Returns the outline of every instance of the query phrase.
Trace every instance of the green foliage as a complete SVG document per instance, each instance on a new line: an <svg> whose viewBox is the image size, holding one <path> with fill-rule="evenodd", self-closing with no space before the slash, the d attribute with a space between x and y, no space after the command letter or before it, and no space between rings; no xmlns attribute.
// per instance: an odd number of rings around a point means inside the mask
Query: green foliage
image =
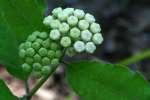
<svg viewBox="0 0 150 100"><path fill-rule="evenodd" d="M143 77L142 75L137 72L134 72L128 69L127 67L119 65L107 64L102 63L94 61L83 61L81 62L71 63L69 67L68 65L67 75L68 81L70 85L81 98L81 100L126 100L150 100L150 87L148 83Z"/></svg>
<svg viewBox="0 0 150 100"><path fill-rule="evenodd" d="M1 90L0 96L0 100L17 100L17 97L14 96L6 85L3 80L0 79L0 92Z"/></svg>

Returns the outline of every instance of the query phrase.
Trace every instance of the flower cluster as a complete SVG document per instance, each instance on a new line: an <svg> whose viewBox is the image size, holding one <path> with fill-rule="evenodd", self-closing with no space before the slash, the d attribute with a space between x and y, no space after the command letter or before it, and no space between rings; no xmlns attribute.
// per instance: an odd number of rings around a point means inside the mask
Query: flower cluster
<svg viewBox="0 0 150 100"><path fill-rule="evenodd" d="M93 15L84 12L83 10L71 8L61 9L63 8L57 7L59 8L55 8L52 12L52 15L48 15L48 16L44 18L43 23L49 30L49 32L42 32L36 31L29 35L26 41L20 45L19 50L19 55L22 59L23 63L22 66L25 72L34 72L36 76L37 75L47 74L51 69L51 66L58 66L58 65L63 54L64 53L69 56L72 56L78 53L80 53L84 52L92 54L96 49L96 45L102 44L103 38L101 34L101 29L99 24L94 21L96 21Z"/></svg>

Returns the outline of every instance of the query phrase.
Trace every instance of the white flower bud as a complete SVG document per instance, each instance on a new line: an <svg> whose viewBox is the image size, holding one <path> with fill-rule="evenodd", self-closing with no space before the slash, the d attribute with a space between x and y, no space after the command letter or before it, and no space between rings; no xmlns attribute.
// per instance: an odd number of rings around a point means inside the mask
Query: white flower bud
<svg viewBox="0 0 150 100"><path fill-rule="evenodd" d="M58 19L62 21L66 21L68 16L65 12L60 12L58 15Z"/></svg>
<svg viewBox="0 0 150 100"><path fill-rule="evenodd" d="M81 37L83 41L90 41L92 37L92 34L89 30L85 30L81 32Z"/></svg>
<svg viewBox="0 0 150 100"><path fill-rule="evenodd" d="M47 26L50 26L50 24L53 19L54 18L50 15L46 17L45 17L43 21L43 24Z"/></svg>
<svg viewBox="0 0 150 100"><path fill-rule="evenodd" d="M53 9L52 14L57 17L58 17L58 14L62 12L62 8L60 7Z"/></svg>
<svg viewBox="0 0 150 100"><path fill-rule="evenodd" d="M74 39L76 39L80 37L80 30L77 28L75 27L70 30L70 35L69 33L70 37L72 37Z"/></svg>
<svg viewBox="0 0 150 100"><path fill-rule="evenodd" d="M68 16L72 14L73 14L74 10L74 8L67 8L62 11L65 12Z"/></svg>
<svg viewBox="0 0 150 100"><path fill-rule="evenodd" d="M84 51L85 50L85 46L84 42L80 41L76 41L74 44L74 48L76 52L80 53Z"/></svg>
<svg viewBox="0 0 150 100"><path fill-rule="evenodd" d="M69 16L71 17L68 17L67 21L69 25L74 26L78 23L78 18L74 16Z"/></svg>
<svg viewBox="0 0 150 100"><path fill-rule="evenodd" d="M58 28L60 24L60 21L58 20L52 20L50 24L51 28L54 28L52 29L57 28Z"/></svg>
<svg viewBox="0 0 150 100"><path fill-rule="evenodd" d="M61 36L59 31L57 29L51 30L49 37L50 35L50 39L54 40L58 40L60 37Z"/></svg>
<svg viewBox="0 0 150 100"><path fill-rule="evenodd" d="M78 24L78 25L81 30L85 30L88 29L89 25L89 22L85 20L80 20Z"/></svg>
<svg viewBox="0 0 150 100"><path fill-rule="evenodd" d="M97 44L97 45L102 43L103 42L103 38L101 34L100 33L96 33L96 35L95 33L92 39L95 44Z"/></svg>
<svg viewBox="0 0 150 100"><path fill-rule="evenodd" d="M77 18L82 19L83 18L85 14L83 10L77 9L74 11L74 16L79 17Z"/></svg>
<svg viewBox="0 0 150 100"><path fill-rule="evenodd" d="M95 20L94 16L88 13L85 15L85 20L86 20L90 23L96 22L95 21Z"/></svg>
<svg viewBox="0 0 150 100"><path fill-rule="evenodd" d="M63 33L67 33L69 30L69 25L66 23L62 23L59 27L59 31Z"/></svg>
<svg viewBox="0 0 150 100"><path fill-rule="evenodd" d="M93 33L97 33L101 31L100 25L96 23L92 23L90 27L90 29Z"/></svg>
<svg viewBox="0 0 150 100"><path fill-rule="evenodd" d="M71 45L71 41L70 37L64 36L66 37L62 37L60 43L63 47L69 47Z"/></svg>
<svg viewBox="0 0 150 100"><path fill-rule="evenodd" d="M87 53L93 53L94 53L94 52L96 49L96 47L93 42L88 42L87 44L86 42L85 49Z"/></svg>

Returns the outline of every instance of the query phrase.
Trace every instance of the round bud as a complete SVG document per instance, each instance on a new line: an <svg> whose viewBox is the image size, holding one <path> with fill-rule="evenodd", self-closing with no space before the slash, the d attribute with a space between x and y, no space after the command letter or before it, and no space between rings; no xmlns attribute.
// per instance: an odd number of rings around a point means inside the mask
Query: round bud
<svg viewBox="0 0 150 100"><path fill-rule="evenodd" d="M58 17L58 14L62 12L62 8L60 7L53 9L52 14L56 17Z"/></svg>
<svg viewBox="0 0 150 100"><path fill-rule="evenodd" d="M33 57L35 62L40 62L41 60L41 56L37 54L35 54L34 57Z"/></svg>
<svg viewBox="0 0 150 100"><path fill-rule="evenodd" d="M26 63L22 64L22 67L24 72L29 72L27 73L31 72L32 69L30 65Z"/></svg>
<svg viewBox="0 0 150 100"><path fill-rule="evenodd" d="M84 51L85 50L85 46L84 42L80 41L76 41L74 44L74 48L76 52L80 53Z"/></svg>
<svg viewBox="0 0 150 100"><path fill-rule="evenodd" d="M50 63L50 59L48 57L44 57L42 60L42 64L45 65L49 65Z"/></svg>
<svg viewBox="0 0 150 100"><path fill-rule="evenodd" d="M53 19L53 17L49 15L50 16L45 17L43 21L43 24L47 26L50 26L50 24Z"/></svg>
<svg viewBox="0 0 150 100"><path fill-rule="evenodd" d="M77 9L74 11L74 16L79 17L77 18L82 19L83 18L85 14L83 10Z"/></svg>
<svg viewBox="0 0 150 100"><path fill-rule="evenodd" d="M94 52L96 49L96 47L93 42L88 42L87 44L86 42L85 49L87 53L93 53L94 53Z"/></svg>
<svg viewBox="0 0 150 100"><path fill-rule="evenodd" d="M85 30L81 32L81 37L83 41L90 41L92 37L92 34L89 30Z"/></svg>
<svg viewBox="0 0 150 100"><path fill-rule="evenodd" d="M22 50L19 50L19 57L24 58L26 55L26 51L24 49L20 49Z"/></svg>
<svg viewBox="0 0 150 100"><path fill-rule="evenodd" d="M77 25L78 21L78 18L74 16L69 16L71 17L68 17L67 21L69 25L73 26Z"/></svg>
<svg viewBox="0 0 150 100"><path fill-rule="evenodd" d="M59 59L55 58L51 60L51 65L54 66L58 66L59 64Z"/></svg>
<svg viewBox="0 0 150 100"><path fill-rule="evenodd" d="M67 8L62 11L65 12L68 16L72 14L73 14L74 10L74 8Z"/></svg>
<svg viewBox="0 0 150 100"><path fill-rule="evenodd" d="M43 56L41 57L46 56L47 56L47 49L45 48L40 48L38 52L40 56Z"/></svg>
<svg viewBox="0 0 150 100"><path fill-rule="evenodd" d="M36 36L32 34L31 36L30 34L27 40L28 41L32 42L36 40Z"/></svg>
<svg viewBox="0 0 150 100"><path fill-rule="evenodd" d="M41 32L39 35L40 38L44 39L48 37L48 34L45 32Z"/></svg>
<svg viewBox="0 0 150 100"><path fill-rule="evenodd" d="M42 46L45 48L49 48L50 46L50 41L51 40L47 39L46 40L42 42Z"/></svg>
<svg viewBox="0 0 150 100"><path fill-rule="evenodd" d="M101 31L100 25L96 23L92 23L90 27L90 29L93 33L97 33Z"/></svg>
<svg viewBox="0 0 150 100"><path fill-rule="evenodd" d="M42 74L47 75L51 70L50 66L43 66L42 71L41 69L42 73Z"/></svg>
<svg viewBox="0 0 150 100"><path fill-rule="evenodd" d="M19 45L19 49L25 49L25 45L26 44L22 43Z"/></svg>
<svg viewBox="0 0 150 100"><path fill-rule="evenodd" d="M60 23L60 21L58 20L52 20L50 24L51 28L53 28L54 29L59 27Z"/></svg>
<svg viewBox="0 0 150 100"><path fill-rule="evenodd" d="M61 35L59 31L57 29L51 30L49 37L50 35L50 39L54 40L58 40L59 39Z"/></svg>
<svg viewBox="0 0 150 100"><path fill-rule="evenodd" d="M78 25L81 30L85 30L89 28L89 22L85 20L80 20L78 24Z"/></svg>
<svg viewBox="0 0 150 100"><path fill-rule="evenodd" d="M41 33L39 31L35 31L31 34L35 35L33 36L37 36Z"/></svg>
<svg viewBox="0 0 150 100"><path fill-rule="evenodd" d="M62 23L59 27L59 31L62 33L67 33L69 30L69 25L66 23Z"/></svg>
<svg viewBox="0 0 150 100"><path fill-rule="evenodd" d="M57 43L53 42L51 42L50 46L51 50L57 50L59 48Z"/></svg>
<svg viewBox="0 0 150 100"><path fill-rule="evenodd" d="M69 47L71 45L71 41L70 37L64 36L66 37L62 37L60 43L63 47Z"/></svg>
<svg viewBox="0 0 150 100"><path fill-rule="evenodd" d="M51 50L49 50L48 53L48 57L51 59L55 57L55 51Z"/></svg>
<svg viewBox="0 0 150 100"><path fill-rule="evenodd" d="M67 48L66 53L67 56L71 57L75 55L76 53L73 47L69 47L71 48Z"/></svg>
<svg viewBox="0 0 150 100"><path fill-rule="evenodd" d="M33 70L36 71L40 71L42 67L43 66L39 63L34 63L33 66Z"/></svg>
<svg viewBox="0 0 150 100"><path fill-rule="evenodd" d="M103 38L101 34L100 33L96 33L96 35L95 33L92 39L95 44L97 44L97 45L102 43L103 42Z"/></svg>
<svg viewBox="0 0 150 100"><path fill-rule="evenodd" d="M36 39L35 41L40 44L44 41L41 39Z"/></svg>
<svg viewBox="0 0 150 100"><path fill-rule="evenodd" d="M75 27L76 28L72 28L70 31L70 35L69 33L70 37L72 37L74 39L76 39L80 37L80 30L79 29Z"/></svg>
<svg viewBox="0 0 150 100"><path fill-rule="evenodd" d="M40 48L40 44L38 42L34 42L33 44L32 42L32 48L35 48L33 49L38 50Z"/></svg>
<svg viewBox="0 0 150 100"><path fill-rule="evenodd" d="M94 16L88 13L85 15L85 20L86 20L90 23L96 22L95 21L95 20Z"/></svg>
<svg viewBox="0 0 150 100"><path fill-rule="evenodd" d="M32 43L27 41L26 43L25 41L24 48L26 49L30 48Z"/></svg>
<svg viewBox="0 0 150 100"><path fill-rule="evenodd" d="M28 48L26 51L26 55L30 57L31 57L35 54L35 50L32 48Z"/></svg>
<svg viewBox="0 0 150 100"><path fill-rule="evenodd" d="M30 57L26 57L25 62L29 64L32 64L34 60Z"/></svg>
<svg viewBox="0 0 150 100"><path fill-rule="evenodd" d="M58 19L61 21L66 21L68 16L67 13L63 12L60 12L58 15Z"/></svg>
<svg viewBox="0 0 150 100"><path fill-rule="evenodd" d="M41 70L39 71L33 71L32 73L33 77L38 78L42 77L42 75Z"/></svg>
<svg viewBox="0 0 150 100"><path fill-rule="evenodd" d="M56 50L55 55L56 58L60 58L62 55L62 54L61 50Z"/></svg>

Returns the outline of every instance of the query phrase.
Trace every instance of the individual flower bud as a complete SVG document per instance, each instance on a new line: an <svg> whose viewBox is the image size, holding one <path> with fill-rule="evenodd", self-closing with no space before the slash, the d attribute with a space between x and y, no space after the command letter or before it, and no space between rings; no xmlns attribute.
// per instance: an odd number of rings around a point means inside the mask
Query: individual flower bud
<svg viewBox="0 0 150 100"><path fill-rule="evenodd" d="M49 15L50 16L45 17L43 21L43 24L47 26L50 26L50 24L53 19L53 17Z"/></svg>
<svg viewBox="0 0 150 100"><path fill-rule="evenodd" d="M28 73L31 72L32 69L30 65L26 63L22 64L23 71Z"/></svg>
<svg viewBox="0 0 150 100"><path fill-rule="evenodd" d="M42 71L41 69L42 74L46 75L50 73L51 69L50 66L43 66Z"/></svg>
<svg viewBox="0 0 150 100"><path fill-rule="evenodd" d="M56 58L60 58L62 55L62 54L61 50L56 50L55 55Z"/></svg>
<svg viewBox="0 0 150 100"><path fill-rule="evenodd" d="M24 48L26 49L30 48L32 43L27 41L26 43L25 41Z"/></svg>
<svg viewBox="0 0 150 100"><path fill-rule="evenodd" d="M25 62L29 64L32 64L34 60L32 60L34 59L30 57L26 57Z"/></svg>
<svg viewBox="0 0 150 100"><path fill-rule="evenodd" d="M59 59L55 58L51 60L51 65L54 66L58 66L59 64Z"/></svg>
<svg viewBox="0 0 150 100"><path fill-rule="evenodd" d="M51 29L50 36L49 34L50 39L54 40L58 40L59 39L61 35L59 31L56 29L52 30Z"/></svg>
<svg viewBox="0 0 150 100"><path fill-rule="evenodd" d="M62 23L61 25L60 23L59 30L61 33L67 33L69 30L69 25L66 23Z"/></svg>
<svg viewBox="0 0 150 100"><path fill-rule="evenodd" d="M51 28L53 28L54 29L59 27L60 23L60 21L58 20L52 20L50 24Z"/></svg>
<svg viewBox="0 0 150 100"><path fill-rule="evenodd" d="M22 43L19 45L19 49L25 49L25 45L26 44Z"/></svg>
<svg viewBox="0 0 150 100"><path fill-rule="evenodd" d="M38 52L41 57L42 55L42 57L47 55L47 49L45 48L40 48Z"/></svg>
<svg viewBox="0 0 150 100"><path fill-rule="evenodd" d="M80 53L84 51L85 50L85 46L84 42L80 41L76 41L74 44L74 48L76 52Z"/></svg>
<svg viewBox="0 0 150 100"><path fill-rule="evenodd" d="M60 7L53 9L52 14L56 17L58 17L58 14L62 12L62 8Z"/></svg>
<svg viewBox="0 0 150 100"><path fill-rule="evenodd" d="M39 35L40 38L44 39L48 37L48 34L45 32L41 32Z"/></svg>
<svg viewBox="0 0 150 100"><path fill-rule="evenodd" d="M80 36L80 30L77 28L75 27L70 30L70 35L69 33L70 37L72 37L74 39L78 39Z"/></svg>
<svg viewBox="0 0 150 100"><path fill-rule="evenodd" d="M93 42L88 42L87 44L86 42L85 49L87 53L93 53L94 53L94 52L96 49L96 47Z"/></svg>
<svg viewBox="0 0 150 100"><path fill-rule="evenodd" d="M28 41L32 42L35 41L37 37L36 36L32 34L31 36L30 34L27 40Z"/></svg>
<svg viewBox="0 0 150 100"><path fill-rule="evenodd" d="M95 21L95 20L94 16L88 13L85 15L85 20L86 20L90 23L96 22Z"/></svg>
<svg viewBox="0 0 150 100"><path fill-rule="evenodd" d="M89 30L85 30L81 32L81 37L83 41L90 41L92 37L92 34Z"/></svg>
<svg viewBox="0 0 150 100"><path fill-rule="evenodd" d="M82 19L83 18L85 14L83 10L77 9L74 11L74 16L79 17L77 18Z"/></svg>
<svg viewBox="0 0 150 100"><path fill-rule="evenodd" d="M85 30L89 28L89 22L85 20L80 20L78 24L78 25L81 30Z"/></svg>
<svg viewBox="0 0 150 100"><path fill-rule="evenodd" d="M50 47L51 50L57 50L59 48L57 43L53 42L51 42Z"/></svg>
<svg viewBox="0 0 150 100"><path fill-rule="evenodd" d="M48 57L44 57L42 60L42 64L45 65L46 65L50 64L50 59Z"/></svg>
<svg viewBox="0 0 150 100"><path fill-rule="evenodd" d="M39 39L34 40L38 43L40 44L44 41L43 40L38 38Z"/></svg>
<svg viewBox="0 0 150 100"><path fill-rule="evenodd" d="M72 14L73 14L74 10L74 8L67 8L62 11L65 12L68 16Z"/></svg>
<svg viewBox="0 0 150 100"><path fill-rule="evenodd" d="M41 78L42 76L41 70L39 71L34 71L33 69L32 76L36 78Z"/></svg>
<svg viewBox="0 0 150 100"><path fill-rule="evenodd" d="M30 57L31 57L35 54L35 50L32 48L28 48L26 51L26 55Z"/></svg>
<svg viewBox="0 0 150 100"><path fill-rule="evenodd" d="M39 31L35 31L31 34L35 35L33 36L37 36L41 33Z"/></svg>
<svg viewBox="0 0 150 100"><path fill-rule="evenodd" d="M74 16L69 16L71 17L68 17L67 21L69 25L73 26L77 25L78 21L78 18Z"/></svg>
<svg viewBox="0 0 150 100"><path fill-rule="evenodd" d="M46 40L42 42L42 46L45 48L49 48L50 46L50 41L51 40L47 39Z"/></svg>
<svg viewBox="0 0 150 100"><path fill-rule="evenodd" d="M38 42L34 42L33 44L32 42L32 48L35 48L33 49L38 50L40 48L40 44Z"/></svg>
<svg viewBox="0 0 150 100"><path fill-rule="evenodd" d="M51 59L55 57L55 51L51 50L49 50L48 53L48 57Z"/></svg>
<svg viewBox="0 0 150 100"><path fill-rule="evenodd" d="M41 60L41 56L37 54L35 54L33 58L35 62L40 62Z"/></svg>
<svg viewBox="0 0 150 100"><path fill-rule="evenodd" d="M66 54L67 56L71 57L75 55L76 53L73 47L69 47L68 49L67 47Z"/></svg>
<svg viewBox="0 0 150 100"><path fill-rule="evenodd" d="M36 71L40 71L42 67L43 66L39 63L34 63L33 66L33 70Z"/></svg>
<svg viewBox="0 0 150 100"><path fill-rule="evenodd" d="M19 57L24 58L26 55L26 51L24 49L20 49L22 50L19 50Z"/></svg>
<svg viewBox="0 0 150 100"><path fill-rule="evenodd" d="M67 13L63 12L60 12L58 15L58 19L61 21L66 21L68 16Z"/></svg>
<svg viewBox="0 0 150 100"><path fill-rule="evenodd" d="M94 33L93 39L92 37L93 42L97 45L101 44L103 42L103 38L101 34L100 33L96 33L95 35Z"/></svg>
<svg viewBox="0 0 150 100"><path fill-rule="evenodd" d="M71 45L71 41L70 37L64 36L66 37L62 37L60 43L63 47L69 47Z"/></svg>
<svg viewBox="0 0 150 100"><path fill-rule="evenodd" d="M93 33L97 33L101 31L100 25L96 23L92 23L90 27L90 29Z"/></svg>

